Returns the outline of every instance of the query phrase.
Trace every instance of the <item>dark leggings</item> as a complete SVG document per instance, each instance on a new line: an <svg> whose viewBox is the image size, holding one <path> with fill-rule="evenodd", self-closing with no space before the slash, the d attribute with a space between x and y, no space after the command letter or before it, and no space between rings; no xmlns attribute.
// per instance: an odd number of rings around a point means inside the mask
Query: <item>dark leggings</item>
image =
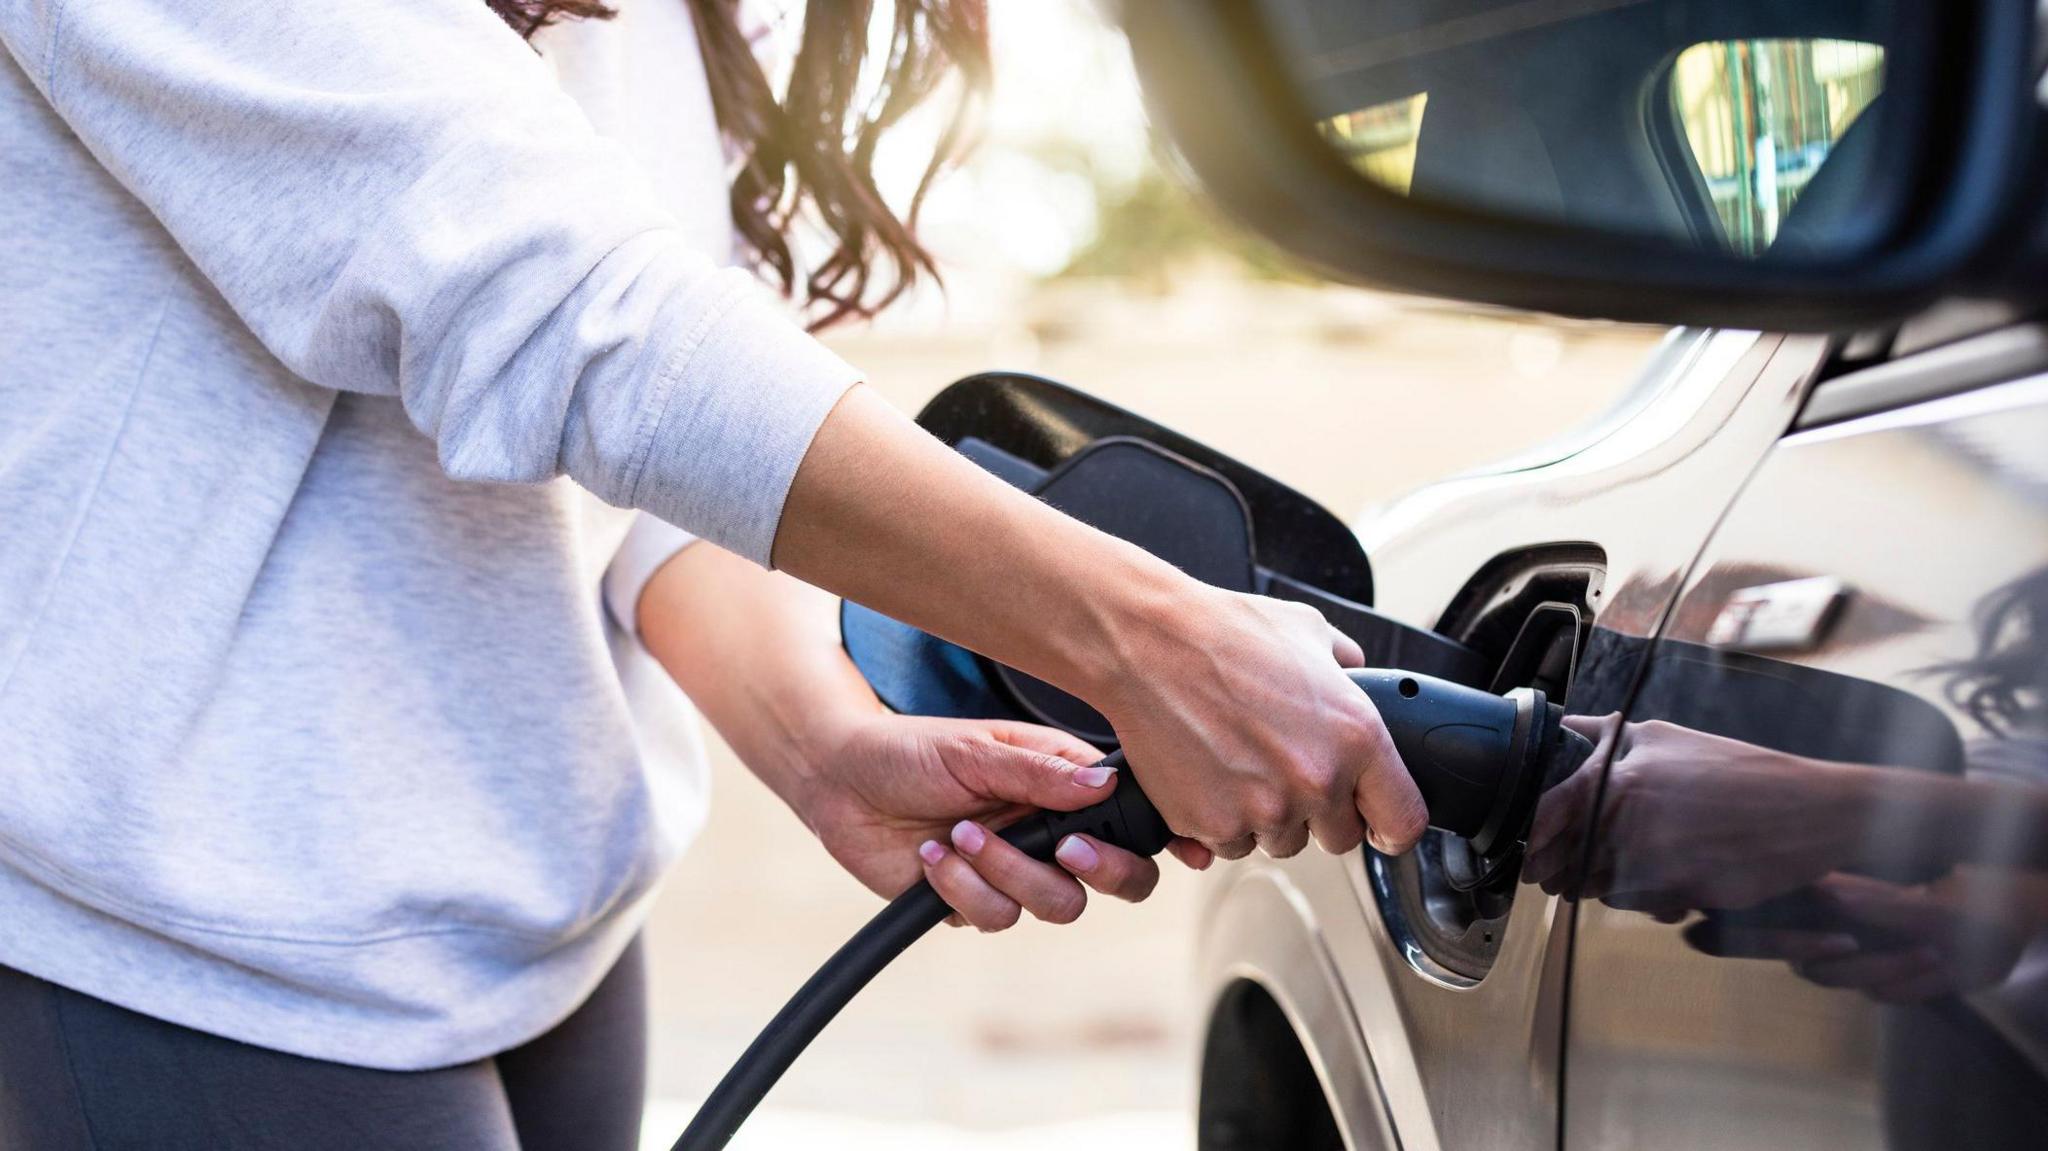
<svg viewBox="0 0 2048 1151"><path fill-rule="evenodd" d="M423 1151L635 1151L644 1101L646 1020L644 959L636 941L583 1006L556 1028L524 1045L474 1063L424 1072L378 1071L279 1053L165 1023L0 966L0 1151L243 1151L399 1148Z"/></svg>

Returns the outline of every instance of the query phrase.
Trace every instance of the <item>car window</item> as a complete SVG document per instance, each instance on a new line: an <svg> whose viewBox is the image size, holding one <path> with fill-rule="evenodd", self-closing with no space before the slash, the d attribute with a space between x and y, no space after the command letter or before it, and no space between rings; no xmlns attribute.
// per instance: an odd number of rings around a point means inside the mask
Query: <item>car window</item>
<svg viewBox="0 0 2048 1151"><path fill-rule="evenodd" d="M1831 39L1712 40L1692 45L1675 56L1666 87L1688 156L1703 181L1724 240L1737 252L1755 256L1773 243L1798 200L1853 124L1882 91L1884 52L1878 45Z"/></svg>
<svg viewBox="0 0 2048 1151"><path fill-rule="evenodd" d="M1381 185L1406 195L1411 187L1417 154L1417 146L1429 93L1421 92L1329 117L1318 125L1325 137L1356 170Z"/></svg>

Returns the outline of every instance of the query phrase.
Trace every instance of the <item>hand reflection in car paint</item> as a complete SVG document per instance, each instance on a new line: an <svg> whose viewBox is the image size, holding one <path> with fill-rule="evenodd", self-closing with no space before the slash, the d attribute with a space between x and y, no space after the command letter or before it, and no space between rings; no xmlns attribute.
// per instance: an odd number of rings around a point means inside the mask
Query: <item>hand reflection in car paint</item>
<svg viewBox="0 0 2048 1151"><path fill-rule="evenodd" d="M1598 744L1592 756L1543 795L1531 828L1523 878L1551 894L1590 899L1675 924L1697 913L1683 935L1694 949L1716 957L1778 960L1817 986L1857 990L1883 1002L1920 1002L2048 976L2048 568L1988 596L1977 613L1979 645L1974 658L1930 670L1946 677L1945 695L1987 734L1964 745L1962 775L1940 774L1904 764L1861 764L1795 755L1662 720L1624 724L1618 715L1567 718L1566 723Z"/></svg>

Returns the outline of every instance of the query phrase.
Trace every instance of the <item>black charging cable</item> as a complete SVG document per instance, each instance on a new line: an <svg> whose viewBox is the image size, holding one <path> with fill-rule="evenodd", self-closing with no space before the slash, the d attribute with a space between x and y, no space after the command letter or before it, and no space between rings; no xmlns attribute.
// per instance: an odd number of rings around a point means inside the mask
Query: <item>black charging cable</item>
<svg viewBox="0 0 2048 1151"><path fill-rule="evenodd" d="M952 909L927 882L919 882L893 900L829 959L781 1009L711 1093L671 1151L712 1151L723 1148L797 1057L850 1000L902 952L952 913ZM1076 812L1038 812L1001 831L999 836L1036 860L1050 861L1058 844L1069 834L1081 833L1147 857L1163 850L1173 835L1131 774L1120 771L1116 789L1109 798ZM1125 760L1119 750L1101 762L1119 769Z"/></svg>

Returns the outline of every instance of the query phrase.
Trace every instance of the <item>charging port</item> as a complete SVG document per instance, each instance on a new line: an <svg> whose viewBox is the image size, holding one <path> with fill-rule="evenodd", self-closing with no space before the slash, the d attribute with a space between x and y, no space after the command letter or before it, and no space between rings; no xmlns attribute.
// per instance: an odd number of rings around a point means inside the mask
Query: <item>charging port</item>
<svg viewBox="0 0 2048 1151"><path fill-rule="evenodd" d="M1505 556L1489 564L1453 600L1437 630L1476 649L1494 667L1490 688L1497 693L1524 686L1539 689L1554 703L1565 703L1599 598L1605 573L1605 555L1589 545L1569 545ZM1450 984L1470 984L1484 977L1499 953L1514 900L1521 863L1521 842L1513 836L1483 855L1467 839L1432 828L1415 850L1397 859L1366 851L1366 868L1385 924L1415 969Z"/></svg>

